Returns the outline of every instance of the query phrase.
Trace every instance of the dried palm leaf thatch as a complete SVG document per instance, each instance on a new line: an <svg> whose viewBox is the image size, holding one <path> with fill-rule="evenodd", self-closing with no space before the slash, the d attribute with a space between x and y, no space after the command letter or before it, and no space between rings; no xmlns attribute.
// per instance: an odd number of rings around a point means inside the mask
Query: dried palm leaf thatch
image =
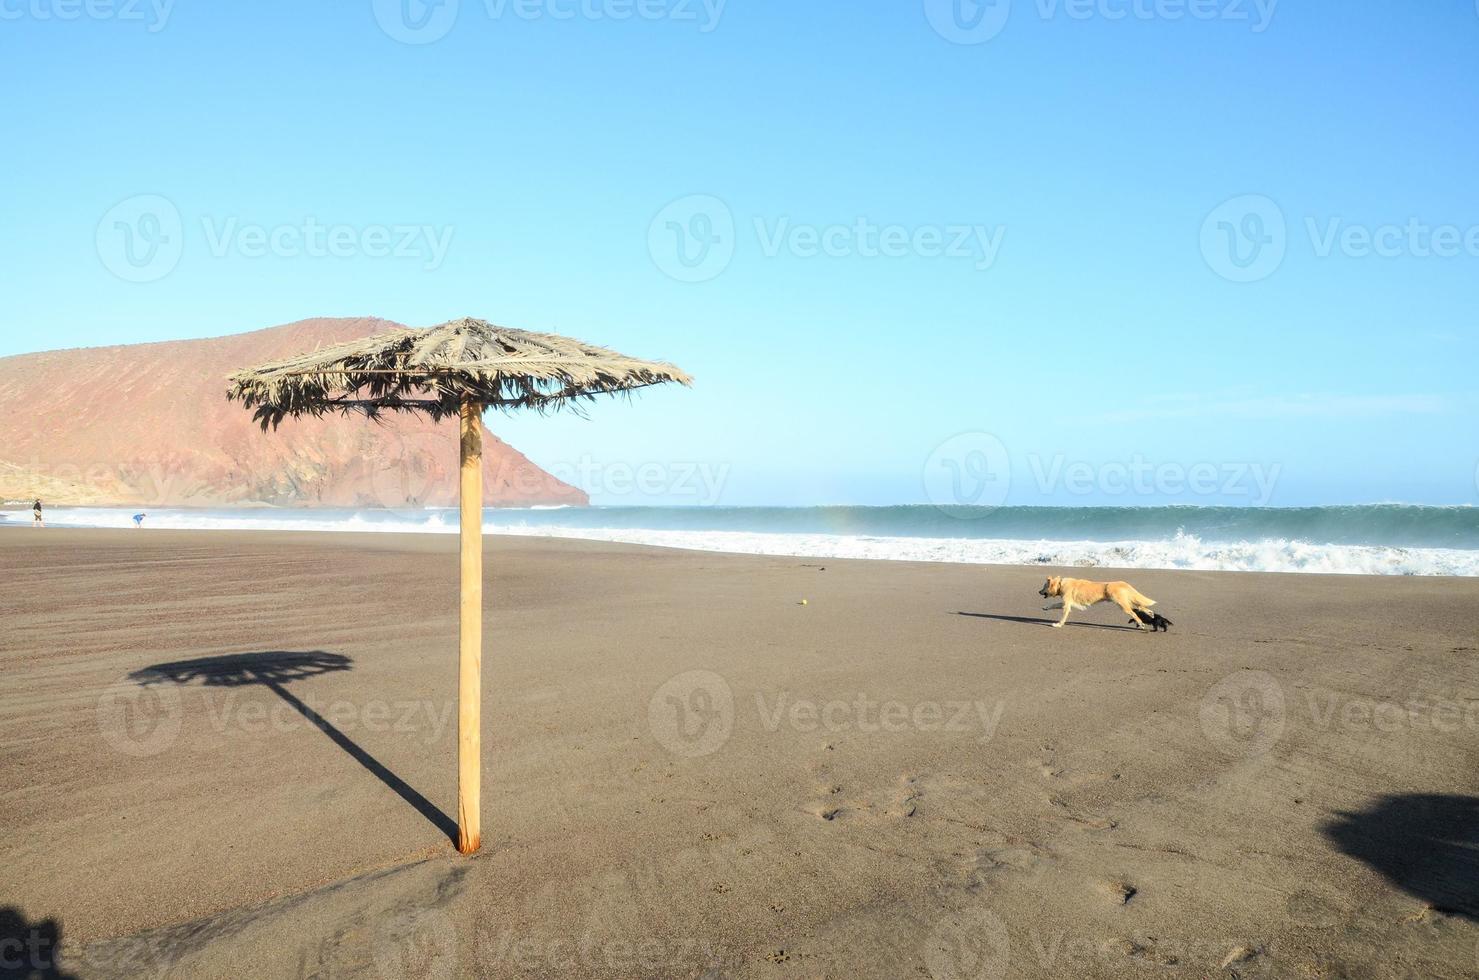
<svg viewBox="0 0 1479 980"><path fill-rule="evenodd" d="M422 411L437 420L458 414L464 401L506 410L525 408L544 411L573 407L600 394L612 394L668 382L691 385L691 378L672 364L641 360L569 338L501 327L473 318L463 318L424 330L400 329L239 372L231 377L228 398L245 403L264 430L277 427L285 418L359 412L375 418L385 412Z"/></svg>

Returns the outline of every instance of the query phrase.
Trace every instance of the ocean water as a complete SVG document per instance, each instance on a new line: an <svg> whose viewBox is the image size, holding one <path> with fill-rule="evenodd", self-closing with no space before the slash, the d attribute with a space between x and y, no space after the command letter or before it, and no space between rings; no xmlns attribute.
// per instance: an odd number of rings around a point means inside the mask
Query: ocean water
<svg viewBox="0 0 1479 980"><path fill-rule="evenodd" d="M825 558L855 558L1005 564L1412 575L1479 575L1479 508L1384 504L1303 508L1163 507L938 507L927 505L880 507L624 507L489 509L485 514L487 533L589 539L701 550ZM151 510L144 528L457 533L455 510L211 510ZM51 526L131 528L133 510L98 508L49 508ZM29 509L0 510L3 523L30 524Z"/></svg>

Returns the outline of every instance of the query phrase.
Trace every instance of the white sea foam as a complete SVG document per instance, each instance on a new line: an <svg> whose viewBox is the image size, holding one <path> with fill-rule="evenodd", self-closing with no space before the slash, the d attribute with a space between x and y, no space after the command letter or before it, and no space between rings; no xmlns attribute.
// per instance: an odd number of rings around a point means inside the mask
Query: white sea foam
<svg viewBox="0 0 1479 980"><path fill-rule="evenodd" d="M1010 539L960 539L808 534L780 534L710 531L656 531L521 527L495 529L493 533L610 541L694 550L820 558L847 558L988 564L1317 573L1338 574L1479 576L1479 552L1451 549L1311 544L1287 539L1206 544L1194 536L1179 534L1171 540L1107 542Z"/></svg>
<svg viewBox="0 0 1479 980"><path fill-rule="evenodd" d="M525 523L511 511L490 511L486 531L491 534L592 540L716 552L823 558L844 558L992 564L1350 574L1479 576L1479 550L1312 543L1293 539L1210 541L1180 531L1169 539L1113 541L922 537L840 534L576 527ZM151 512L144 527L155 529L412 533L457 533L455 510L333 512L263 510ZM67 508L48 511L48 523L54 526L132 528L132 511L102 508ZM30 510L0 511L7 524L30 524Z"/></svg>

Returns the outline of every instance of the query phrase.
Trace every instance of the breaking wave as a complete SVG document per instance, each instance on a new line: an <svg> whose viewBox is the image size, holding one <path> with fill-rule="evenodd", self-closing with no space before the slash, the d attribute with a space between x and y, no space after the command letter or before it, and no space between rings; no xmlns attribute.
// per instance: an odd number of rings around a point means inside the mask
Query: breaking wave
<svg viewBox="0 0 1479 980"><path fill-rule="evenodd" d="M943 510L928 506L765 508L739 507L622 507L497 509L486 511L488 533L585 539L708 551L792 556L1027 565L1395 575L1479 575L1479 508L1387 504L1351 507L1279 508L1169 507L1119 508L1016 507ZM433 533L457 533L457 513L452 510L180 510L150 511L145 529ZM55 526L132 528L132 510L105 508L53 508L47 521ZM0 511L4 524L30 523L29 510Z"/></svg>

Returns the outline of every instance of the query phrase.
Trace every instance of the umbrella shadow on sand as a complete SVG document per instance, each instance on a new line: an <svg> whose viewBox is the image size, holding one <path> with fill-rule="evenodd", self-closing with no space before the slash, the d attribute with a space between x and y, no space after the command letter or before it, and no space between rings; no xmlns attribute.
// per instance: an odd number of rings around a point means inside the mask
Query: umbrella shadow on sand
<svg viewBox="0 0 1479 980"><path fill-rule="evenodd" d="M0 980L75 980L74 974L63 972L60 962L62 954L62 927L56 919L37 921L28 920L17 907L0 907Z"/></svg>
<svg viewBox="0 0 1479 980"><path fill-rule="evenodd" d="M1383 796L1358 812L1339 812L1320 830L1342 853L1358 859L1383 875L1388 881L1441 912L1479 922L1479 797L1443 794L1397 794Z"/></svg>
<svg viewBox="0 0 1479 980"><path fill-rule="evenodd" d="M184 685L199 683L205 686L236 687L259 685L270 690L427 819L455 843L458 836L456 823L422 795L312 708L290 692L286 684L327 673L352 669L352 659L344 655L319 651L296 652L267 651L209 657L158 664L133 672L129 678L144 686L165 683Z"/></svg>

